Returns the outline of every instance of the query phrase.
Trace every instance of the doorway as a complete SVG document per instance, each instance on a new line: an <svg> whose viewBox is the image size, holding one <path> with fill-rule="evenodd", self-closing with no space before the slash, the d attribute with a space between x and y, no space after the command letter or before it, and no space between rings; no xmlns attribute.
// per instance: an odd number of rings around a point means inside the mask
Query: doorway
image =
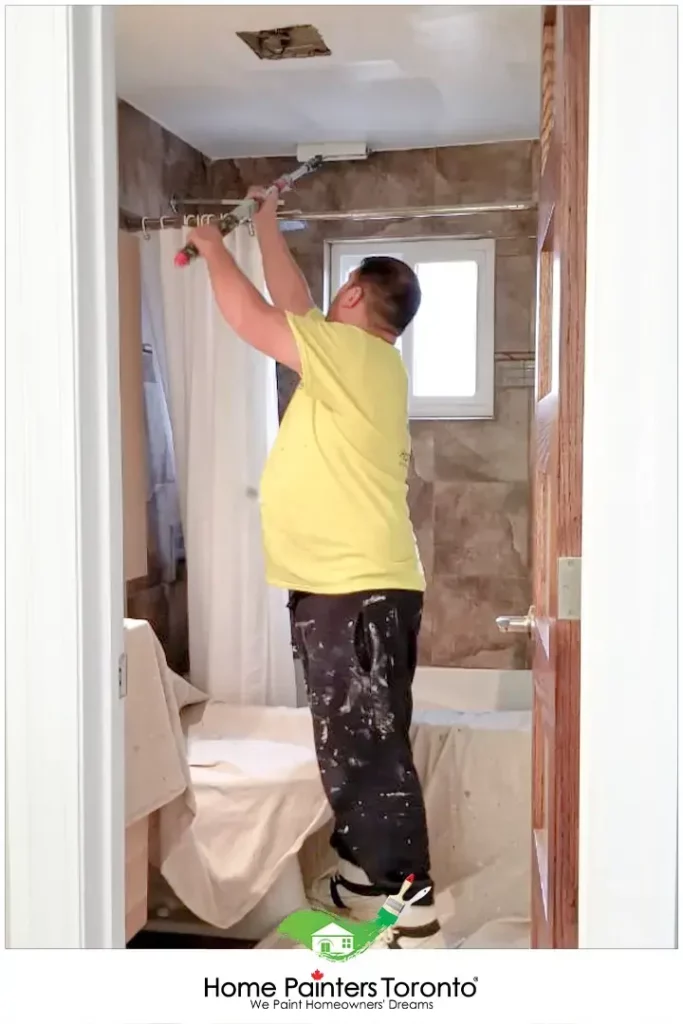
<svg viewBox="0 0 683 1024"><path fill-rule="evenodd" d="M116 391L115 235L113 39L110 9L15 9L9 27L17 64L11 103L13 160L9 161L18 212L34 211L34 219L14 222L14 237L21 240L8 293L8 318L31 344L8 346L8 401L9 468L20 486L8 494L12 546L8 553L8 574L15 597L8 621L8 774L8 836L12 884L9 905L11 945L65 947L122 945L123 866L122 862L123 802L120 686L121 620L119 425ZM600 846L600 858L580 841L579 918L580 945L597 945L622 920L619 899L629 894L628 936L633 943L670 945L674 935L675 828L672 824L675 799L675 689L673 682L675 583L672 579L671 468L675 394L671 391L675 305L672 299L673 238L661 239L676 182L664 187L676 165L667 113L673 79L665 54L675 31L665 8L591 9L590 113L605 135L589 137L587 342L596 346L586 369L586 428L595 444L584 471L584 577L592 586L582 608L581 814ZM55 211L62 213L62 283L39 305L30 301L30 254L40 247L44 227L35 206L38 167L49 149L52 165L65 171L55 186ZM658 618L648 617L649 652L639 640L629 645L627 661L617 644L625 631L619 598L628 591L624 559L628 550L647 550L648 564L637 562L644 593L665 593ZM659 457L638 462L648 482L647 497L628 487L624 464L640 452L637 435L616 429L630 422L609 387L615 369L600 344L600 332L618 328L625 361L619 364L621 388L648 427L647 450ZM625 189L644 189L652 198L651 218L624 229L603 175L606 166ZM625 784L623 755L642 718L642 684L646 678L655 686L647 706L649 751ZM63 80L65 53L70 52L69 74L90 85L80 95L96 100L95 117L78 117L55 84ZM634 81L645 90L662 121L622 124L636 98ZM25 858L29 833L42 836L54 853L49 886L39 862ZM658 274L629 276L627 254L635 239L657 267ZM57 466L49 503L30 500L43 486L45 465ZM74 164L67 167L65 141L74 122L82 126ZM624 857L623 839L634 819L650 822ZM613 320L616 306L633 313L642 304L651 310L647 330L635 316ZM635 174L627 155L646 145L652 159ZM78 322L59 297L73 291L80 305ZM616 875L600 893L606 852ZM617 546L613 523L623 522L628 509L626 535ZM654 318L661 345L655 352L647 344ZM47 558L34 559L36 538L46 538ZM627 784L631 799L627 808L613 799ZM642 864L660 864L642 888ZM646 763L648 786L634 773ZM628 279L628 304L617 268ZM610 709L618 700L621 713L616 724ZM591 169L591 153L599 154L601 167ZM24 698L28 679L36 702ZM37 378L28 358L46 372ZM21 434L32 423L31 445ZM614 191L625 205L630 193ZM42 420L34 419L38 395ZM17 736L31 739L22 751Z"/></svg>

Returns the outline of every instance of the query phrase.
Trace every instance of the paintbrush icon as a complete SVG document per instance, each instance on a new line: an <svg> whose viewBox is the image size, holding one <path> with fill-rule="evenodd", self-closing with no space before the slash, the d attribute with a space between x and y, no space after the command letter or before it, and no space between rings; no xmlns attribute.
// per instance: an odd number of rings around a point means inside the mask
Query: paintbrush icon
<svg viewBox="0 0 683 1024"><path fill-rule="evenodd" d="M389 896L378 912L371 924L386 927L393 926L405 908L413 905L429 893L431 886L426 887L415 895L409 900L404 899L405 894L416 879L414 875L408 875L396 896Z"/></svg>
<svg viewBox="0 0 683 1024"><path fill-rule="evenodd" d="M398 893L387 897L373 920L363 922L327 915L315 910L303 910L295 912L283 921L278 930L300 941L329 960L346 960L370 948L381 935L394 927L404 910L424 898L431 891L431 886L425 887L409 899L404 898L415 880L415 876L411 874L404 881ZM328 943L316 946L313 940L323 932L328 933L334 923L348 936L353 937L352 944L345 946L345 952L333 950Z"/></svg>

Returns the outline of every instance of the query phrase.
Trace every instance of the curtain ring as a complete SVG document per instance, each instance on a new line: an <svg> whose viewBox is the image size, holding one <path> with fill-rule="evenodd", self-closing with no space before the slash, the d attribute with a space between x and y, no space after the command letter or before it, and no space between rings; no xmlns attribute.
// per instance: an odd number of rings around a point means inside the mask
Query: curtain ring
<svg viewBox="0 0 683 1024"><path fill-rule="evenodd" d="M141 222L141 227L143 238L148 241L151 237L146 227L146 223L150 218L146 217L142 217Z"/></svg>

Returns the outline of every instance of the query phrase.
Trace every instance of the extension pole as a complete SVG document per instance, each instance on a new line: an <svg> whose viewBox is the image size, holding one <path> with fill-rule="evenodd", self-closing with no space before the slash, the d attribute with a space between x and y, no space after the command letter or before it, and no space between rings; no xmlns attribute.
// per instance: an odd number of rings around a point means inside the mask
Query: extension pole
<svg viewBox="0 0 683 1024"><path fill-rule="evenodd" d="M275 194L279 196L290 189L294 183L307 174L318 169L323 162L323 156L315 156L294 171L276 180L266 191L267 196ZM222 218L219 224L219 230L224 237L240 224L251 219L261 205L256 199L248 198L234 208L229 216ZM194 245L190 243L178 252L174 261L176 266L181 267L186 266L200 254Z"/></svg>

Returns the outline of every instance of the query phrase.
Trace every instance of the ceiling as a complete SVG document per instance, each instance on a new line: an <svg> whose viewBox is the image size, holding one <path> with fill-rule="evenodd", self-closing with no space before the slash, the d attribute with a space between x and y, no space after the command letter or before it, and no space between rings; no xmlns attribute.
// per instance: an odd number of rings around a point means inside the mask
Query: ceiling
<svg viewBox="0 0 683 1024"><path fill-rule="evenodd" d="M539 133L541 8L537 6L375 5L355 6L228 5L206 6L130 5L117 7L117 89L119 96L212 158L293 154L298 143L361 141L376 149L401 149L535 138ZM234 33L294 25L314 24L332 55L305 59L261 61Z"/></svg>

